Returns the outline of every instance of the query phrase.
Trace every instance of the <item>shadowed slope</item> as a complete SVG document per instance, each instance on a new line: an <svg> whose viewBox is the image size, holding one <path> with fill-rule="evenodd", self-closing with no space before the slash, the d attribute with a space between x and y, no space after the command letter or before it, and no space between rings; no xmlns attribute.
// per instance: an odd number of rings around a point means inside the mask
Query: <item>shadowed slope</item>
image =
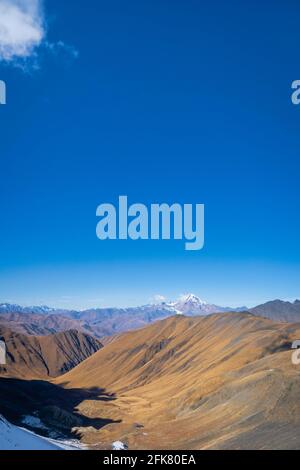
<svg viewBox="0 0 300 470"><path fill-rule="evenodd" d="M22 417L27 416L37 418L42 420L43 427L34 428L34 420L31 427L29 426L32 430L47 436L49 430L56 432L69 437L77 435L80 438L80 430L81 426L98 430L102 427L113 422L110 418L106 419L99 415L95 418L83 415L78 411L77 406L83 401L111 401L115 400L115 396L100 388L80 389L81 388L69 389L65 389L56 385L43 380L25 380L6 378L0 378L0 413L15 424L22 425Z"/></svg>

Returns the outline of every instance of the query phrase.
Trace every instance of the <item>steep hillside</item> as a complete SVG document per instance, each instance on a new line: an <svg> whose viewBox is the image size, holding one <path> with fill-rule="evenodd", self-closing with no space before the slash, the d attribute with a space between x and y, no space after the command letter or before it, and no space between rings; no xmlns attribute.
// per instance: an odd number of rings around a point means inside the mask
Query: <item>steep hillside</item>
<svg viewBox="0 0 300 470"><path fill-rule="evenodd" d="M104 388L106 393L115 395L115 400L106 402L93 400L83 401L78 408L81 414L91 417L103 416L116 422L98 431L81 430L85 442L108 448L112 441L119 440L129 443L129 448L293 448L300 448L300 382L299 369L291 363L291 342L300 337L300 326L279 324L245 313L229 313L197 318L178 316L156 323L141 330L120 335L82 364L56 381L68 388Z"/></svg>
<svg viewBox="0 0 300 470"><path fill-rule="evenodd" d="M22 377L26 378L41 377L55 377L71 369L100 349L102 345L99 341L89 335L84 334L75 330L68 331L46 336L32 336L16 333L7 328L0 326L0 338L5 340L7 351L7 364L4 366L0 366L0 376L11 377Z"/></svg>

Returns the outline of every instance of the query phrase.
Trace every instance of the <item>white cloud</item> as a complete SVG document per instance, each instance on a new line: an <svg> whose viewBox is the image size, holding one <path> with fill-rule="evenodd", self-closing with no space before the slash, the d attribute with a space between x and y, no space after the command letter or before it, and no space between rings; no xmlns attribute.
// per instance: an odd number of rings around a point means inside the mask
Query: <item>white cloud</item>
<svg viewBox="0 0 300 470"><path fill-rule="evenodd" d="M161 303L166 301L166 299L163 295L159 294L156 294L156 296L155 294L151 300L156 304L157 303Z"/></svg>
<svg viewBox="0 0 300 470"><path fill-rule="evenodd" d="M44 7L44 0L0 0L0 60L20 67L25 70L29 67L39 68L37 57L37 48L42 46L44 51L64 58L69 57L75 59L78 57L78 51L72 46L67 44L61 40L54 42L48 42L46 35L47 34Z"/></svg>
<svg viewBox="0 0 300 470"><path fill-rule="evenodd" d="M40 46L45 36L45 27L43 10L41 0L0 0L0 59L9 62L18 59L24 59L28 58L34 54L36 48Z"/></svg>

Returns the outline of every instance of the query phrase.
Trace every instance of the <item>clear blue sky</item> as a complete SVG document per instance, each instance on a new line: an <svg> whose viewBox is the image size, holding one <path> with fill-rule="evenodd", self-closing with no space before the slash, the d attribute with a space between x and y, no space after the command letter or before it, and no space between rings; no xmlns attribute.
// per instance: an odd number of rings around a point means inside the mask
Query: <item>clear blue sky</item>
<svg viewBox="0 0 300 470"><path fill-rule="evenodd" d="M295 298L299 295L300 250L299 193L300 108L291 104L291 81L300 78L299 50L300 38L300 5L298 1L160 1L45 0L45 11L49 42L63 41L79 52L76 58L67 53L51 53L41 46L36 52L39 69L24 70L0 61L0 79L5 80L8 88L7 106L0 106L0 204L1 218L0 241L0 300L29 304L38 303L77 308L106 305L133 305L147 302L157 293L172 298L189 290L212 302L229 305L251 305L273 298ZM130 202L204 203L206 207L205 249L198 252L185 251L180 241L99 241L95 234L97 205L103 202L115 202L120 194L127 194Z"/></svg>

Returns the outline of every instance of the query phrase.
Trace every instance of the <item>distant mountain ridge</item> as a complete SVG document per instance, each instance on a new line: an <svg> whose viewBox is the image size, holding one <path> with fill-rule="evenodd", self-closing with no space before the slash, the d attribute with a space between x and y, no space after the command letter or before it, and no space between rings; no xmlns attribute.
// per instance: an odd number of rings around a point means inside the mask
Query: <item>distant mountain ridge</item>
<svg viewBox="0 0 300 470"><path fill-rule="evenodd" d="M123 332L140 328L148 325L156 321L165 319L176 314L182 314L190 316L207 315L213 313L246 310L242 308L237 309L209 304L193 294L187 294L182 296L177 300L173 302L164 302L156 304L150 304L138 307L120 308L101 308L89 309L81 311L72 310L56 309L45 306L23 307L18 305L6 304L0 304L0 323L12 329L21 333L42 335L49 334L70 329L77 329L87 334L91 334L98 338L114 335Z"/></svg>
<svg viewBox="0 0 300 470"><path fill-rule="evenodd" d="M179 297L177 301L169 303L168 305L176 310L177 313L186 315L191 316L206 315L219 312L218 313L238 311L243 311L247 310L247 307L240 307L236 308L219 306L214 304L210 304L193 294L186 294Z"/></svg>
<svg viewBox="0 0 300 470"><path fill-rule="evenodd" d="M300 300L296 299L294 302L284 301L278 299L276 300L270 301L263 304L259 305L254 308L250 309L250 312L257 316L261 316L280 322L287 322L296 323L300 322Z"/></svg>
<svg viewBox="0 0 300 470"><path fill-rule="evenodd" d="M45 314L49 314L49 313L57 311L56 309L48 307L49 306L26 306L24 307L17 304L4 303L0 303L0 313L24 313Z"/></svg>
<svg viewBox="0 0 300 470"><path fill-rule="evenodd" d="M236 308L219 306L214 304L210 304L191 293L180 296L176 301L170 302L165 302L142 305L142 306L122 308L114 307L104 307L81 310L72 310L48 307L49 306L28 306L24 307L17 304L0 303L0 314L18 313L21 314L31 314L60 315L78 320L86 320L90 321L99 319L103 317L117 313L121 314L141 312L153 313L152 315L157 316L159 311L163 315L168 313L172 314L177 313L182 313L190 315L208 314L217 312L236 311L242 311L247 310L247 307L240 307Z"/></svg>
<svg viewBox="0 0 300 470"><path fill-rule="evenodd" d="M43 314L31 312L22 312L20 309L19 312L13 313L0 313L0 325L5 326L11 329L15 332L31 335L41 335L41 336L74 329L85 331L85 325L81 322L68 317L63 316L59 314ZM86 332L90 334L90 331Z"/></svg>
<svg viewBox="0 0 300 470"><path fill-rule="evenodd" d="M0 324L8 327L17 332L35 335L46 335L73 329L79 330L86 334L90 334L98 338L110 336L144 327L156 321L165 319L176 314L190 316L206 316L214 313L237 312L244 312L248 311L254 315L268 318L280 322L300 322L300 300L289 302L278 300L271 301L253 308L241 307L236 308L220 306L208 303L193 294L184 294L175 301L144 305L139 307L117 308L101 308L87 309L82 311L50 308L46 306L25 307L4 303L0 304Z"/></svg>

